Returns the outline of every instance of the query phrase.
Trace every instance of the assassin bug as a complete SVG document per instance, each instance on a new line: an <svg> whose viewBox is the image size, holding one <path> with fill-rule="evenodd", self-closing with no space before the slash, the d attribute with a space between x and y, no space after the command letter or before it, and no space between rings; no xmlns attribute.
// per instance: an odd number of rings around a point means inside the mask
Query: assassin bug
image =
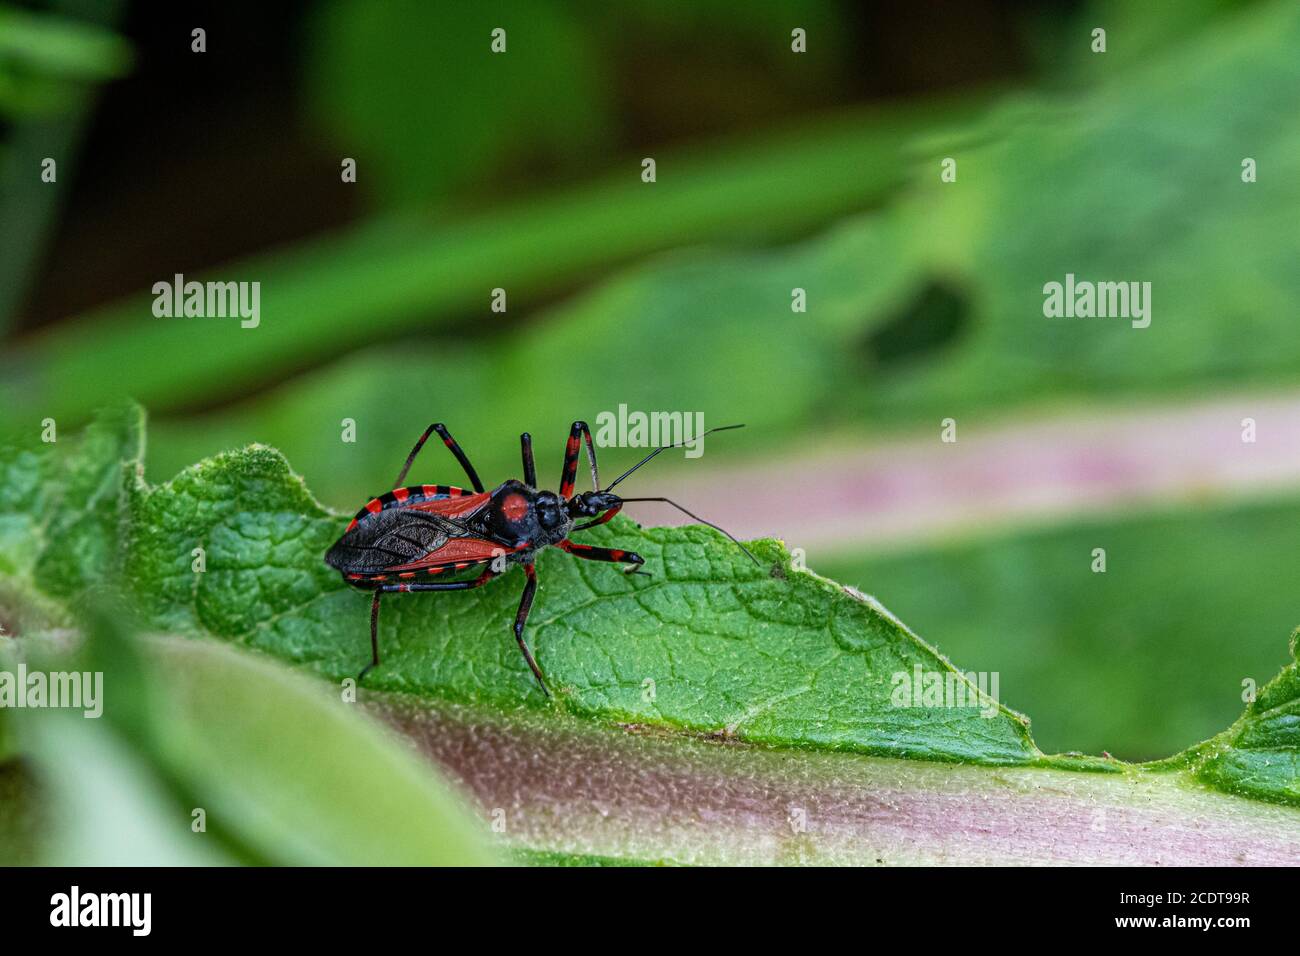
<svg viewBox="0 0 1300 956"><path fill-rule="evenodd" d="M526 581L513 628L518 646L544 693L549 696L543 677L525 640L524 629L537 587L534 558L543 549L553 545L580 559L628 564L627 573L636 573L645 560L635 552L586 545L570 540L570 534L609 522L627 502L662 501L729 537L758 565L752 553L727 532L663 497L623 498L612 493L613 488L661 452L685 443L660 446L604 488L600 487L592 435L585 421L572 424L566 447L559 493L538 489L530 434L520 435L524 480L510 479L487 493L468 457L441 422L429 426L414 445L389 492L370 500L355 516L340 539L326 552L325 563L339 571L348 585L373 592L370 615L371 661L358 676L358 682L379 663L378 630L380 603L383 593L468 590L479 587L505 572L507 563L523 564ZM463 468L474 491L446 485L402 486L410 468L430 435L436 432ZM584 442L594 490L574 495L579 454ZM452 581L416 580L484 565L477 578ZM744 426L733 425L708 429L703 435Z"/></svg>

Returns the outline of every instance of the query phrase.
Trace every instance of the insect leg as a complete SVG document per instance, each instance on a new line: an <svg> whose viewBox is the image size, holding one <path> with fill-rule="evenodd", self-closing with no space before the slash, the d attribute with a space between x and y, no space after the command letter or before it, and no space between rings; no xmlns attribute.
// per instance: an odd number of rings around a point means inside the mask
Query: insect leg
<svg viewBox="0 0 1300 956"><path fill-rule="evenodd" d="M393 487L401 487L416 457L435 427L434 425L430 425L422 434L413 447L393 484Z"/></svg>
<svg viewBox="0 0 1300 956"><path fill-rule="evenodd" d="M372 661L358 674L357 683L361 682L368 672L380 663L378 645L378 624L381 595L388 592L401 593L409 592L467 590L479 587L487 583L497 575L489 565L479 577L468 581L406 584L386 584L375 587L371 608L370 622L372 653Z"/></svg>
<svg viewBox="0 0 1300 956"><path fill-rule="evenodd" d="M524 639L524 629L533 601L537 585L535 570L533 563L524 564L527 580L521 599L514 625L514 631L517 642L528 664L545 695L550 696L545 684L542 674L535 660Z"/></svg>
<svg viewBox="0 0 1300 956"><path fill-rule="evenodd" d="M479 577L471 580L448 582L429 582L389 584L380 585L377 590L383 592L396 592L400 593L413 592L467 590L482 586L495 577L500 572L493 571L490 564Z"/></svg>
<svg viewBox="0 0 1300 956"><path fill-rule="evenodd" d="M526 432L521 434L520 438L524 479L524 483L536 489L537 485L536 471L531 438L530 434Z"/></svg>
<svg viewBox="0 0 1300 956"><path fill-rule="evenodd" d="M370 632L372 652L372 661L363 668L356 678L358 685L362 681L368 672L380 663L377 632L381 597L382 591L376 590L373 596L370 615Z"/></svg>
<svg viewBox="0 0 1300 956"><path fill-rule="evenodd" d="M567 442L559 494L562 499L572 497L576 478L577 464L583 438L587 450L594 490L599 490L599 484L596 459L593 440L587 422L575 421L571 427L571 433Z"/></svg>
<svg viewBox="0 0 1300 956"><path fill-rule="evenodd" d="M572 528L570 533L587 529L601 525L612 519L622 509L622 503L608 510L600 516L592 520L576 526Z"/></svg>
<svg viewBox="0 0 1300 956"><path fill-rule="evenodd" d="M401 487L416 457L430 435L436 431L464 469L475 491L480 493L484 491L483 485L467 456L442 423L435 423L428 427L413 447L393 485L395 487Z"/></svg>
<svg viewBox="0 0 1300 956"><path fill-rule="evenodd" d="M635 552L618 549L612 549L576 543L566 539L558 543L558 547L574 556L585 560L589 560L640 565L644 563L644 558Z"/></svg>

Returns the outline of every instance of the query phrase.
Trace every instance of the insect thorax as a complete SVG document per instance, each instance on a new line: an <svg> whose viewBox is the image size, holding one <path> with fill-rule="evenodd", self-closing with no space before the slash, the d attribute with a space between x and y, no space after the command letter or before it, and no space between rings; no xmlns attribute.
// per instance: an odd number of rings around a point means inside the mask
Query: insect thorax
<svg viewBox="0 0 1300 956"><path fill-rule="evenodd" d="M486 530L492 538L512 547L526 542L532 546L531 550L555 544L566 537L573 524L558 496L554 492L536 490L521 482L512 480L504 483L492 492L492 502L485 515Z"/></svg>

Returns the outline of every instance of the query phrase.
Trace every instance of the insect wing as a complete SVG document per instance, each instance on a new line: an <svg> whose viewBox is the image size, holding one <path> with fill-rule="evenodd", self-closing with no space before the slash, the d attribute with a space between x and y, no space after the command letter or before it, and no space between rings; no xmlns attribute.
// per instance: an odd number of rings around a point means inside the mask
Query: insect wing
<svg viewBox="0 0 1300 956"><path fill-rule="evenodd" d="M380 574L409 565L426 566L425 560L454 541L481 539L467 527L462 519L413 508L389 508L369 515L352 526L327 553L325 560L331 566L347 574L369 575Z"/></svg>
<svg viewBox="0 0 1300 956"><path fill-rule="evenodd" d="M390 572L406 572L459 565L464 565L487 562L510 551L500 543L479 537L450 538L444 545L415 561L389 568Z"/></svg>
<svg viewBox="0 0 1300 956"><path fill-rule="evenodd" d="M484 492L459 496L445 496L429 497L413 495L407 501L403 507L419 511L464 519L477 512L491 500L491 493ZM426 486L442 488L446 486Z"/></svg>

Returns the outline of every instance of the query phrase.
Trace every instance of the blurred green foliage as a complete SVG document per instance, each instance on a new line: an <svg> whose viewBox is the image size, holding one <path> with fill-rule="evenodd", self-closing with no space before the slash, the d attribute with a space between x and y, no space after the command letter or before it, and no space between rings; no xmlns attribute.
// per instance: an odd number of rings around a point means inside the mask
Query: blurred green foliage
<svg viewBox="0 0 1300 956"><path fill-rule="evenodd" d="M940 649L970 669L1000 672L1001 700L1032 717L1035 740L1046 750L1075 749L1133 760L1154 759L1219 731L1241 713L1245 678L1261 687L1287 661L1286 638L1300 622L1293 582L1300 580L1300 558L1292 543L1300 518L1300 501L1289 499L1110 517L882 556L813 560L815 570L881 597L911 627L934 638ZM1106 573L1093 573L1093 548L1106 549Z"/></svg>
<svg viewBox="0 0 1300 956"><path fill-rule="evenodd" d="M0 115L11 119L56 113L77 105L86 85L122 76L129 70L132 60L131 47L116 34L95 24L69 17L32 13L3 3L0 7Z"/></svg>
<svg viewBox="0 0 1300 956"><path fill-rule="evenodd" d="M221 278L263 281L263 326L250 332L214 320L157 321L144 294L56 325L0 354L0 428L28 434L46 414L67 428L119 394L136 394L155 411L148 472L157 481L214 452L261 440L283 449L326 503L345 509L386 486L416 435L430 420L448 420L490 481L517 471L517 432L533 431L545 484L552 480L567 423L627 403L635 408L703 410L710 421L747 420L752 428L728 439L728 462L766 455L796 434L860 442L957 414L964 421L1036 413L1057 403L1141 403L1224 389L1297 385L1300 343L1289 322L1300 291L1300 116L1283 105L1300 97L1300 12L1292 2L1096 3L1023 25L1036 39L1039 76L1019 89L810 117L796 125L679 147L670 134L693 129L684 114L745 115L748 77L766 76L756 100L828 89L852 62L843 4L757 4L741 19L723 2L658 4L635 11L591 3L543 3L438 12L416 3L379 7L353 1L325 4L305 32L303 96L333 149L358 157L375 216L339 236L318 237L223 268ZM1036 716L1045 745L1149 756L1179 748L1223 725L1237 707L1237 680L1270 675L1300 608L1278 582L1294 572L1285 535L1293 503L1108 519L1101 529L1135 559L1098 581L1076 557L1097 527L1075 523L899 556L840 559L824 569L875 594L967 665L1002 671L1004 696ZM1041 285L1066 275L1153 282L1153 326L1135 331L1124 320L1045 320ZM642 143L622 119L638 74L615 58L644 35L684 57L645 66L673 118L653 187L637 180ZM122 63L104 37L38 37L20 29L26 59L86 77L112 76ZM0 524L0 570L43 532L36 522ZM509 55L486 69L495 16L509 20ZM787 56L790 25L809 26L809 57ZM42 492L18 466L1 496ZM69 592L94 579L93 563L58 578ZM508 315L487 312L493 287L509 290ZM938 160L957 157L958 182L939 183ZM569 185L539 197L524 186L535 177ZM1092 26L1108 29L1108 53L1089 52ZM790 313L792 288L808 290L808 314ZM1240 181L1245 156L1259 162L1259 182ZM357 443L339 441L342 419L357 421ZM444 479L447 462L421 461L431 481ZM1143 682L1163 661L1177 679Z"/></svg>
<svg viewBox="0 0 1300 956"><path fill-rule="evenodd" d="M16 866L32 865L39 860L36 836L43 825L34 783L29 770L16 760L0 763L0 814L0 859L5 865ZM3 722L0 722L0 734L4 733Z"/></svg>
<svg viewBox="0 0 1300 956"><path fill-rule="evenodd" d="M971 102L962 100L830 118L803 129L734 142L724 152L696 150L661 158L661 181L642 185L636 165L579 187L437 228L409 215L378 219L347 234L304 243L288 251L235 264L221 278L262 282L262 325L247 331L230 319L162 321L152 315L151 294L58 325L0 358L0 429L12 430L34 414L78 421L95 408L128 394L158 409L244 395L274 382L278 374L420 328L443 366L473 360L474 350L457 346L465 331L456 322L467 313L497 319L487 346L494 350L514 338L529 302L565 287L577 277L638 255L736 234L770 238L794 233L882 196L902 179L901 161L914 133L941 118L972 113ZM498 316L489 311L491 290L507 289L511 312ZM495 387L491 377L478 378L475 392Z"/></svg>
<svg viewBox="0 0 1300 956"><path fill-rule="evenodd" d="M76 710L5 711L4 720L16 729L23 759L0 772L0 818L13 818L0 831L0 863L39 862L58 865L179 865L245 863L295 865L470 865L496 862L483 824L474 820L448 785L354 704L341 702L337 693L269 659L213 642L155 637L143 642L123 632L123 610L91 602L92 610L80 618L90 642L73 656L39 633L24 633L23 654L29 668L100 673L103 717L87 720ZM0 660L11 671L16 662L5 654Z"/></svg>
<svg viewBox="0 0 1300 956"><path fill-rule="evenodd" d="M444 197L454 188L496 172L503 163L559 163L601 146L611 124L608 84L592 34L584 30L575 8L564 4L510 0L505 3L440 5L413 0L377 5L359 0L346 0L321 7L309 59L312 108L347 154L361 157L366 171L358 180L374 190L383 205L405 207ZM490 33L507 24L505 56L490 52Z"/></svg>
<svg viewBox="0 0 1300 956"><path fill-rule="evenodd" d="M74 166L73 160L97 85L124 75L134 61L131 46L110 29L120 6L116 0L85 4L75 2L53 4L53 10L36 13L0 3L0 118L13 125L0 140L0 336L11 325L13 313L31 286L33 269L40 263ZM55 159L62 178L53 182L38 182L48 159Z"/></svg>
<svg viewBox="0 0 1300 956"><path fill-rule="evenodd" d="M935 161L886 210L847 221L802 244L764 252L694 251L638 266L554 308L525 330L501 315L502 333L471 344L452 339L372 348L227 412L161 424L151 462L162 475L221 448L262 439L286 450L328 502L383 486L425 418L452 421L494 475L513 468L516 432L558 433L574 418L617 406L706 409L712 420L744 419L758 430L746 441L782 437L810 423L877 432L959 413L966 420L1072 398L1117 401L1224 385L1293 384L1300 369L1300 343L1285 317L1300 294L1300 238L1290 213L1300 205L1300 118L1275 111L1280 90L1300 93L1300 9L1277 5L1252 12L1078 97L1011 100L966 136L956 184L941 184ZM1049 320L1042 315L1042 284L1071 274L1152 282L1152 327L1134 330L1125 319ZM1243 141L1266 174L1257 184L1240 181ZM336 441L343 417L358 421L357 446ZM808 314L790 313L790 289L807 289ZM524 391L527 416L502 413ZM887 344L892 329L904 329L902 343Z"/></svg>
<svg viewBox="0 0 1300 956"><path fill-rule="evenodd" d="M1140 4L1128 0L1093 0L1075 7L1069 14L1057 15L1057 10L1041 11L1027 26L1036 40L1033 47L1047 82L1073 85L1094 82L1139 65L1168 47L1181 45L1198 34L1213 31L1222 23L1230 23L1233 15L1249 6L1266 4L1269 0L1149 0ZM1093 29L1103 28L1107 35L1106 53L1102 57L1093 52Z"/></svg>
<svg viewBox="0 0 1300 956"><path fill-rule="evenodd" d="M310 26L306 55L309 95L317 121L347 155L361 155L372 169L360 181L375 193L379 206L400 208L434 204L503 176L534 177L538 166L569 174L591 170L591 157L606 156L619 138L619 101L637 94L619 84L650 81L624 75L613 59L648 35L660 35L662 46L709 50L705 64L740 47L758 76L797 85L801 74L823 75L835 66L843 52L836 4L820 0L751 3L739 18L734 5L718 0L629 5L549 0L508 0L491 4L436 5L413 0L377 5L359 0L338 0L319 7ZM745 98L707 73L682 80L679 94L700 99L712 95ZM798 24L815 35L819 55L802 61L787 55L790 29ZM505 30L505 54L492 53L491 40L496 29ZM689 101L673 105L685 112L693 106ZM656 82L675 82L660 72Z"/></svg>

